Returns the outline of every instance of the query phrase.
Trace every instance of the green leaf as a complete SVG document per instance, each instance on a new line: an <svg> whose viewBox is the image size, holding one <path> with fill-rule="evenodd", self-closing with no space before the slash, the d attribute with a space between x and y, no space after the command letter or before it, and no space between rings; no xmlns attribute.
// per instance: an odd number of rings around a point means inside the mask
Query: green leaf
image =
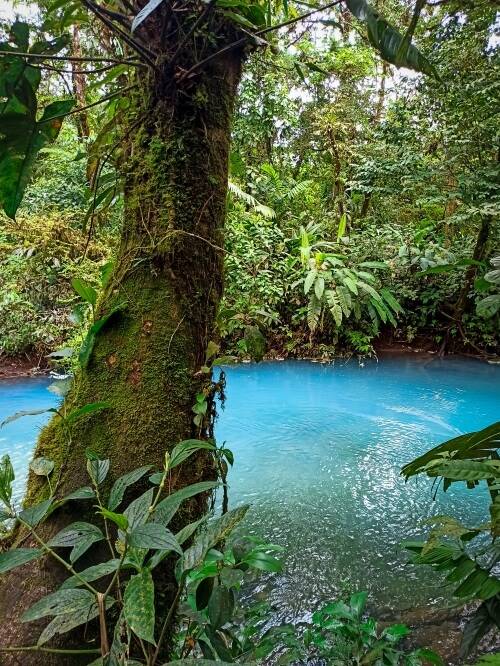
<svg viewBox="0 0 500 666"><path fill-rule="evenodd" d="M87 568L79 573L79 577L73 576L65 580L61 587L63 589L75 588L82 585L81 579L82 579L89 583L114 573L119 566L120 560L116 559L112 559L107 562L101 563Z"/></svg>
<svg viewBox="0 0 500 666"><path fill-rule="evenodd" d="M103 507L100 511L104 518L112 522L118 526L121 531L126 531L128 527L128 522L127 518L124 514L118 513L113 512Z"/></svg>
<svg viewBox="0 0 500 666"><path fill-rule="evenodd" d="M138 481L151 469L151 465L147 465L136 469L122 476L116 480L111 490L108 502L108 509L113 510L119 506L123 499L126 489Z"/></svg>
<svg viewBox="0 0 500 666"><path fill-rule="evenodd" d="M430 467L426 470L428 475L432 477L437 476L442 476L445 478L458 481L475 481L500 477L500 461L488 461L478 462L471 460L446 460L441 463Z"/></svg>
<svg viewBox="0 0 500 666"><path fill-rule="evenodd" d="M105 479L108 473L110 465L110 460L108 459L102 460L98 458L94 458L87 460L87 471L89 475L92 480L96 485L100 485Z"/></svg>
<svg viewBox="0 0 500 666"><path fill-rule="evenodd" d="M214 586L214 577L206 577L199 583L196 589L195 599L196 605L196 610L202 610L206 608L210 599Z"/></svg>
<svg viewBox="0 0 500 666"><path fill-rule="evenodd" d="M314 283L316 279L317 275L317 270L314 269L310 271L309 272L306 277L304 283L304 294L307 295L310 289Z"/></svg>
<svg viewBox="0 0 500 666"><path fill-rule="evenodd" d="M370 43L377 49L385 60L399 67L405 67L438 78L436 70L417 48L411 44L405 46L403 36L392 26L374 9L364 0L345 0L347 7L356 18L365 23ZM406 47L401 49L402 45Z"/></svg>
<svg viewBox="0 0 500 666"><path fill-rule="evenodd" d="M148 523L144 525L138 525L129 535L128 542L130 546L140 548L163 550L171 550L182 555L182 550L174 536L166 527L157 523Z"/></svg>
<svg viewBox="0 0 500 666"><path fill-rule="evenodd" d="M0 153L0 204L7 215L13 219L21 202L39 151L57 138L62 124L61 116L68 113L74 105L74 99L50 103L45 109L41 119L36 121L36 109L28 109L27 114L13 111L3 113L0 117ZM36 100L34 93L27 79L23 79L31 99ZM36 104L35 100L28 105Z"/></svg>
<svg viewBox="0 0 500 666"><path fill-rule="evenodd" d="M37 642L37 646L41 646L45 644L55 636L68 632L83 624L87 623L99 615L99 608L96 599L86 610L79 610L54 617L51 621L45 628L41 634ZM108 596L105 602L106 609L110 609L114 605L115 600Z"/></svg>
<svg viewBox="0 0 500 666"><path fill-rule="evenodd" d="M229 589L223 586L219 585L213 590L208 603L208 614L211 625L215 629L221 628L225 624L231 620L235 609L235 594L233 589Z"/></svg>
<svg viewBox="0 0 500 666"><path fill-rule="evenodd" d="M349 603L353 611L358 618L361 618L366 605L367 597L367 592L360 592L351 596Z"/></svg>
<svg viewBox="0 0 500 666"><path fill-rule="evenodd" d="M319 301L322 297L324 292L325 286L325 281L323 277L317 277L317 278L314 284L314 288L315 294Z"/></svg>
<svg viewBox="0 0 500 666"><path fill-rule="evenodd" d="M32 548L19 548L0 553L0 575L10 570L21 566L43 555L43 550Z"/></svg>
<svg viewBox="0 0 500 666"><path fill-rule="evenodd" d="M453 456L454 461L460 459L473 457L476 452L481 452L480 457L484 458L490 452L496 451L499 446L500 440L500 422L497 422L479 431L470 433L456 437L441 444L422 455L403 467L402 473L407 479L412 476L427 471L428 464L435 460L443 461L443 455Z"/></svg>
<svg viewBox="0 0 500 666"><path fill-rule="evenodd" d="M22 521L28 524L29 526L34 527L42 520L47 513L52 503L52 499L48 499L32 507L27 508L20 512L19 517Z"/></svg>
<svg viewBox="0 0 500 666"><path fill-rule="evenodd" d="M65 419L69 422L73 422L85 415L112 408L110 402L96 402L87 404L69 413Z"/></svg>
<svg viewBox="0 0 500 666"><path fill-rule="evenodd" d="M187 440L181 442L175 446L171 453L169 468L174 468L183 462L194 453L200 450L215 450L216 447L212 443L205 441L193 439Z"/></svg>
<svg viewBox="0 0 500 666"><path fill-rule="evenodd" d="M150 489L137 498L125 509L124 514L127 517L128 521L129 530L134 530L137 526L142 525L146 522L149 516L149 509L153 502L154 489L150 487Z"/></svg>
<svg viewBox="0 0 500 666"><path fill-rule="evenodd" d="M104 539L104 536L98 527L86 522L75 522L66 527L53 537L47 544L51 547L70 547L73 549L70 555L71 562L75 561L95 543Z"/></svg>
<svg viewBox="0 0 500 666"><path fill-rule="evenodd" d="M124 616L130 628L136 636L150 643L155 644L154 634L155 620L154 591L154 585L151 573L149 569L144 569L136 575L132 576L126 587L124 595Z"/></svg>
<svg viewBox="0 0 500 666"><path fill-rule="evenodd" d="M183 570L186 571L194 568L200 565L203 561L208 551L229 535L236 526L244 517L249 507L247 504L228 512L218 519L212 522L208 525L207 530L199 535L192 546L184 553L182 560Z"/></svg>
<svg viewBox="0 0 500 666"><path fill-rule="evenodd" d="M277 573L282 571L282 564L277 558L267 553L257 550L249 552L242 561L252 567L264 571Z"/></svg>
<svg viewBox="0 0 500 666"><path fill-rule="evenodd" d="M37 457L31 462L30 467L31 471L35 474L39 476L49 476L53 470L55 466L53 461L48 459L44 457Z"/></svg>
<svg viewBox="0 0 500 666"><path fill-rule="evenodd" d="M27 622L34 621L49 616L56 616L79 612L82 614L89 611L95 601L95 596L87 590L75 589L64 589L45 596L28 609L21 617L21 622Z"/></svg>
<svg viewBox="0 0 500 666"><path fill-rule="evenodd" d="M64 497L61 501L77 500L92 499L95 497L95 493L93 489L88 486L82 487L69 494Z"/></svg>
<svg viewBox="0 0 500 666"><path fill-rule="evenodd" d="M387 304L392 308L395 313L401 313L404 311L402 307L390 290L384 287L380 289L380 294Z"/></svg>
<svg viewBox="0 0 500 666"><path fill-rule="evenodd" d="M84 369L90 359L97 337L100 332L107 324L112 317L119 312L125 310L126 304L122 303L114 308L104 316L93 323L88 332L85 338L79 353L79 360L80 364Z"/></svg>
<svg viewBox="0 0 500 666"><path fill-rule="evenodd" d="M95 307L97 300L97 292L89 283L84 280L80 278L73 278L71 282L73 288L78 295L86 302Z"/></svg>
<svg viewBox="0 0 500 666"><path fill-rule="evenodd" d="M9 455L4 455L0 461L0 498L8 508L10 506L10 502L12 495L12 486L15 476L12 464Z"/></svg>

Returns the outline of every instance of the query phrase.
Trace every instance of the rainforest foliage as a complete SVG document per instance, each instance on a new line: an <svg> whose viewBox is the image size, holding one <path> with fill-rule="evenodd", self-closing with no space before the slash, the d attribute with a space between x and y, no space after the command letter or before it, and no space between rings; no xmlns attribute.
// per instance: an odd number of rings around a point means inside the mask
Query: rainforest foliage
<svg viewBox="0 0 500 666"><path fill-rule="evenodd" d="M225 294L216 319L225 352L240 356L248 355L248 331L259 331L270 355L328 356L337 353L371 354L374 347L395 341L419 347L495 355L499 320L499 154L498 137L499 75L495 5L485 0L475 3L427 3L419 19L414 38L433 65L427 77L386 63L367 40L364 25L343 8L332 16L320 13L282 30L270 45L251 54L241 83L233 130L225 243ZM0 227L0 354L8 356L27 354L38 358L81 339L72 280L79 277L97 288L100 269L116 252L123 201L123 150L116 139L129 102L125 95L66 118L56 143L43 139L32 176L23 175L26 190L14 222L4 215ZM64 104L69 90L83 107L131 82L128 65L96 67L72 63L67 72L47 70L39 86L43 105ZM20 24L4 26L7 48L40 48ZM388 1L378 6L396 25L409 26L412 6ZM79 17L78 49L98 53L96 29ZM57 4L45 16L45 30L65 29L64 14ZM64 70L65 65L52 61L52 70ZM28 69L39 75L36 62Z"/></svg>

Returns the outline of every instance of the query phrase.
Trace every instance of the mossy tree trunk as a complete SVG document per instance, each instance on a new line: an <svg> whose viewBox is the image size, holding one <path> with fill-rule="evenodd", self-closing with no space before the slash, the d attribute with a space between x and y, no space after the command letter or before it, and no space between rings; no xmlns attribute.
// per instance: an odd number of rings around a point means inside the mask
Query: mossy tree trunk
<svg viewBox="0 0 500 666"><path fill-rule="evenodd" d="M112 408L80 419L73 430L70 446L57 416L40 434L36 453L56 461L53 479L60 475L58 496L87 484L84 459L87 446L112 461L109 483L126 472L145 464L162 465L165 451L181 440L205 434L194 426L192 409L197 392L209 389L210 378L199 373L214 326L214 319L222 290L223 242L231 119L243 56L242 51L231 50L211 60L182 90L172 84L171 71L144 77L133 103L126 149L124 222L121 243L113 274L98 306L98 318L121 306L98 335L88 363L79 373L65 402L68 410L96 401L108 401ZM62 572L46 559L17 570L3 578L0 585L0 647L36 644L37 634L32 625L19 623L20 614L32 603L57 586ZM1 664L76 664L75 657L0 653ZM204 457L184 466L180 486L205 478L214 472ZM69 502L68 508L53 515L46 529L55 532L70 521L81 518L82 504ZM38 477L30 476L27 501L33 504L43 493Z"/></svg>

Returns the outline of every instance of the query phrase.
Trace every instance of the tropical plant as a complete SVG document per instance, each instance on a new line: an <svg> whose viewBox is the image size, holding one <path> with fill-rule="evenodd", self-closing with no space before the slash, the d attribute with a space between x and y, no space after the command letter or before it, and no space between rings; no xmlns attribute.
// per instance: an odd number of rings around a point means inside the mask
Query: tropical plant
<svg viewBox="0 0 500 666"><path fill-rule="evenodd" d="M452 516L437 516L424 522L431 528L427 540L406 542L404 546L414 554L411 561L415 564L431 566L438 571L447 572L445 581L452 589L454 596L462 602L476 601L480 604L465 625L461 649L461 657L469 655L483 636L493 628L500 629L500 579L498 569L500 558L497 539L500 535L500 458L498 454L500 443L500 421L482 430L457 437L441 444L403 467L402 472L406 479L422 473L442 484L445 492L454 484L463 483L472 491L479 486L486 486L489 496L490 521L476 526L466 525Z"/></svg>
<svg viewBox="0 0 500 666"><path fill-rule="evenodd" d="M308 270L302 281L304 294L309 297L307 308L307 319L310 330L314 332L320 326L325 309L329 311L336 327L340 328L343 320L352 317L358 321L362 318L363 309L367 311L373 323L374 329L378 330L380 323L390 323L396 327L396 315L402 312L402 307L388 288L382 287L379 278L373 274L372 270L388 270L389 266L385 262L375 261L363 261L358 264L348 265L346 255L317 251L313 253L316 243L311 242L309 233L302 226L300 241L300 255L302 266ZM343 230L339 229L339 238L343 236ZM324 247L329 243L319 243ZM343 224L345 230L345 220Z"/></svg>
<svg viewBox="0 0 500 666"><path fill-rule="evenodd" d="M0 553L0 570L2 574L44 557L52 558L68 575L61 586L40 599L23 614L22 623L51 618L35 643L27 646L0 647L2 651L51 653L59 650L53 643L59 636L82 626L87 626L86 645L58 653L72 655L101 655L93 664L157 664L165 650L164 642L167 629L174 623L179 601L186 593L185 617L190 619L180 656L187 656L196 646L211 659L227 658L231 636L223 626L232 619L235 609L236 591L250 570L277 572L282 567L273 554L278 548L255 539L241 540L224 549L225 540L245 515L247 506L234 509L211 521L204 517L186 525L174 534L169 528L176 524L180 507L197 495L210 492L219 485L216 481L195 483L174 492L168 491L180 465L198 451L215 452L214 444L197 440L180 442L165 458L163 470L157 472L149 465L135 469L117 479L108 492L104 488L111 461L99 458L93 451L87 451L87 468L90 484L62 497L57 494L58 483L49 481L54 472L54 463L46 458L35 459L31 466L32 472L48 481L47 499L22 510L12 504L13 469L8 455L3 457L0 464L0 500L3 506L0 516L2 522L16 522L23 536L21 543L32 542L30 547L18 546ZM156 574L164 569L164 561L176 561L177 594L162 624L158 626L155 619L155 602L163 587ZM80 520L69 524L57 533L47 536L46 523L53 512L70 502L92 501L96 512L85 509L81 512L93 522ZM129 489L139 482L147 488L146 475L151 486L131 502L124 501ZM94 547L103 542L106 548Z"/></svg>

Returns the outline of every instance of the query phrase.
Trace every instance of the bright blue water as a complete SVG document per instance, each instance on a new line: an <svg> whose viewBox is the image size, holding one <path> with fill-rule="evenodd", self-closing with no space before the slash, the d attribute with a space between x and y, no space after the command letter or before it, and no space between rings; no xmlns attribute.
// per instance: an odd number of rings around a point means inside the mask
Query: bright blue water
<svg viewBox="0 0 500 666"><path fill-rule="evenodd" d="M487 425L500 418L500 367L465 359L415 359L407 356L370 362L326 365L303 362L268 362L227 368L227 406L218 419L217 437L235 452L236 463L229 475L231 505L247 501L253 505L240 531L257 534L287 548L284 574L262 578L256 593L267 594L282 619L298 619L307 611L345 591L368 588L377 603L403 607L431 602L440 603L447 593L434 587L438 579L427 570L405 567L406 557L397 544L420 533L419 522L426 517L446 512L473 523L486 517L486 494L481 492L472 493L457 487L433 503L429 484L423 481L405 484L399 474L401 465L443 440ZM0 383L0 420L17 410L55 405L57 398L46 390L47 379L25 379ZM26 469L42 417L28 417L5 426L0 432L0 452L10 452L19 478L17 491L20 495Z"/></svg>

